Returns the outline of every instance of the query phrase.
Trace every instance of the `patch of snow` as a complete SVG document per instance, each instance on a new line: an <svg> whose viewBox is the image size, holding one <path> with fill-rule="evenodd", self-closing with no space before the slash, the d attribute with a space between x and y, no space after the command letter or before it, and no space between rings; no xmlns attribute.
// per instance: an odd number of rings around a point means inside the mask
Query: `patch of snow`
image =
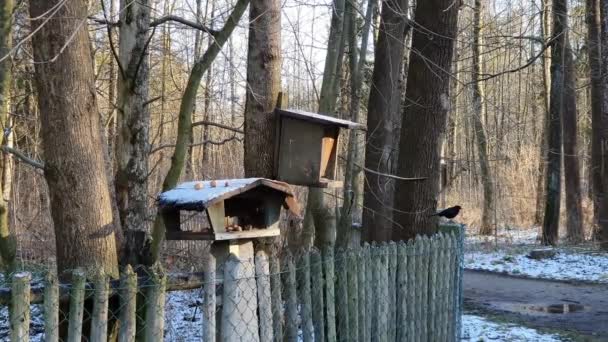
<svg viewBox="0 0 608 342"><path fill-rule="evenodd" d="M502 341L506 342L513 341L524 341L547 342L567 341L568 340L554 334L545 334L533 329L507 323L496 323L479 316L464 314L462 318L462 332L461 341Z"/></svg>
<svg viewBox="0 0 608 342"><path fill-rule="evenodd" d="M245 187L263 178L248 178L246 179L230 179L206 181L192 181L179 184L176 188L167 191L159 195L159 202L163 204L180 205L182 204L197 203L205 204L213 199L232 191ZM194 187L198 184L201 184L201 188L197 189ZM212 182L214 182L214 186L210 186Z"/></svg>
<svg viewBox="0 0 608 342"><path fill-rule="evenodd" d="M541 260L534 260L526 257L526 250L520 250L518 251L493 251L489 252L477 251L465 253L465 268L472 269L500 272L504 272L515 275L524 275L539 278L565 280L579 280L600 282L604 282L608 283L608 254L602 255L588 254L565 251L559 251L555 257Z"/></svg>

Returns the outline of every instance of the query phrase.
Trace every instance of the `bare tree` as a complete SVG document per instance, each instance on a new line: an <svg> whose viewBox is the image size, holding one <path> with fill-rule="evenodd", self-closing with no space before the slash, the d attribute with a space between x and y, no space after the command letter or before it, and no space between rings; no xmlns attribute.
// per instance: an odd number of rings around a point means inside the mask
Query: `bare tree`
<svg viewBox="0 0 608 342"><path fill-rule="evenodd" d="M57 1L30 0L30 14L32 18L42 18L31 22L33 31L39 27L50 9L58 8L54 19L46 22L43 30L38 31L33 38L34 56L39 106L44 124L41 128L44 146L45 174L51 198L51 212L55 229L57 253L57 265L60 272L80 267L88 269L94 267L98 270L112 276L118 276L117 254L109 186L104 158L104 141L97 109L89 40L86 23L87 17L86 1L79 0Z"/></svg>
<svg viewBox="0 0 608 342"><path fill-rule="evenodd" d="M596 233L596 237L600 242L602 249L608 249L608 180L608 149L608 119L608 72L604 72L608 69L608 53L601 53L601 68L602 72L601 87L602 114L600 120L594 121L593 126L600 126L593 129L594 136L593 139L599 141L598 145L601 151L601 160L602 184L594 184L594 193L598 204L598 229ZM600 1L601 23L601 46L608 46L608 2Z"/></svg>
<svg viewBox="0 0 608 342"><path fill-rule="evenodd" d="M436 222L428 216L436 209L439 190L440 149L442 137L446 129L446 118L450 103L449 89L454 41L456 36L459 7L457 3L451 0L429 0L417 3L416 7L406 93L406 102L403 109L403 118L399 148L397 175L404 177L427 177L423 182L397 182L395 197L395 222L392 236L394 240L406 240L418 234L429 234L436 231Z"/></svg>
<svg viewBox="0 0 608 342"><path fill-rule="evenodd" d="M395 174L397 162L398 132L400 117L401 94L404 90L399 76L403 65L406 40L406 36L409 32L407 25L408 0L387 0L382 2L378 38L375 50L375 54L368 106L367 125L367 138L365 156L365 167L379 172L365 174L364 192L363 233L362 240L367 241L390 241L393 224L392 218L393 214L392 210L395 180L389 177L384 177L380 174Z"/></svg>

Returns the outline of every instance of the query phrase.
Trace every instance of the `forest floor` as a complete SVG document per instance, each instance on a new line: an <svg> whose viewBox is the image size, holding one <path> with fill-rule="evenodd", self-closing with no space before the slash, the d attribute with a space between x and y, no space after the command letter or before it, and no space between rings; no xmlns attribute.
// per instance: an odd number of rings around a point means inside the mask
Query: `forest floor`
<svg viewBox="0 0 608 342"><path fill-rule="evenodd" d="M574 246L562 246L554 249L556 253L553 257L537 260L528 257L529 251L539 248L538 229L529 230L508 230L491 237L482 237L470 234L467 238L465 250L465 270L464 285L465 307L468 311L480 315L479 319L491 318L489 323L478 322L477 327L484 326L492 328L492 324L499 324L495 338L487 336L477 340L496 340L503 341L532 340L551 341L574 340L608 341L608 297L608 254L597 250L593 245ZM503 327L515 324L542 330L550 330L548 334L531 337L534 332L518 326L514 331ZM462 334L466 337L467 322ZM561 334L553 334L556 330Z"/></svg>

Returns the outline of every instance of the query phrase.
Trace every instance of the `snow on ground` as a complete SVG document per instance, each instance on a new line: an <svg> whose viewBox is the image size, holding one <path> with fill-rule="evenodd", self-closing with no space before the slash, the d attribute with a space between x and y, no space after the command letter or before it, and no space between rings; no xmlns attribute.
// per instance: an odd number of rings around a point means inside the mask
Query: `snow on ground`
<svg viewBox="0 0 608 342"><path fill-rule="evenodd" d="M496 323L479 316L464 314L462 320L463 324L461 341L472 341L476 342L487 341L496 341L500 342L517 341L517 342L524 341L546 342L563 341L567 341L567 339L562 338L558 335L541 333L536 330L508 323Z"/></svg>

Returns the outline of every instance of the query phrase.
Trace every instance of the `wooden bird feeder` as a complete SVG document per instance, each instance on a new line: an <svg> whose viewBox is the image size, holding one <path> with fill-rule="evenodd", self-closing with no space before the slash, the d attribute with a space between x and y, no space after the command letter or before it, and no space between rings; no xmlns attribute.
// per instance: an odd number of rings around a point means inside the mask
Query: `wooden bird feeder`
<svg viewBox="0 0 608 342"><path fill-rule="evenodd" d="M313 187L342 187L342 182L336 180L336 175L339 137L341 128L356 129L364 129L363 125L353 122L313 113L290 109L276 108L275 112L277 120L275 155L275 179L292 184Z"/></svg>
<svg viewBox="0 0 608 342"><path fill-rule="evenodd" d="M167 240L204 240L219 241L279 236L280 232L278 224L280 212L282 206L299 215L296 201L289 185L285 183L261 178L250 178L197 182L188 182L181 184L175 188L161 194L158 199L159 208L165 224ZM205 212L210 226L202 231L185 231L181 229L180 216L181 211L192 211Z"/></svg>

